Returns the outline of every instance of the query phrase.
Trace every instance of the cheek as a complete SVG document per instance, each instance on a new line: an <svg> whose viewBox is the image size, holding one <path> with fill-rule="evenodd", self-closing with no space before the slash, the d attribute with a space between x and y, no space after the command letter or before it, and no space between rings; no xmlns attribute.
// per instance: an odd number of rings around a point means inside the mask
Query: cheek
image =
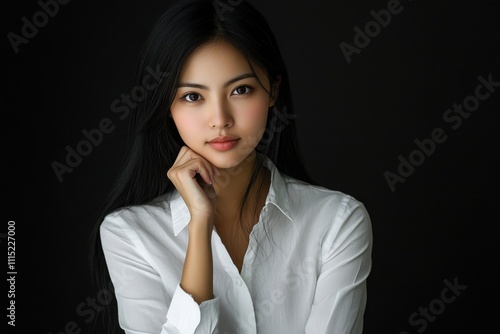
<svg viewBox="0 0 500 334"><path fill-rule="evenodd" d="M266 122L267 122L268 108L267 101L255 101L245 106L245 109L242 114L244 119L242 120L247 127L253 129L253 131L262 132L265 130Z"/></svg>
<svg viewBox="0 0 500 334"><path fill-rule="evenodd" d="M190 117L186 114L178 114L173 117L175 124L182 139L187 144L194 138L199 131L199 125L197 120Z"/></svg>

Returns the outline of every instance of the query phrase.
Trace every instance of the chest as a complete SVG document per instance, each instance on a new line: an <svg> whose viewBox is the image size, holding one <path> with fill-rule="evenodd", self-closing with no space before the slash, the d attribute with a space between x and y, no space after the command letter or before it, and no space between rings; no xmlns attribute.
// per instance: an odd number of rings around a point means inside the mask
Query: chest
<svg viewBox="0 0 500 334"><path fill-rule="evenodd" d="M250 232L245 230L238 225L234 224L232 228L220 228L216 230L222 242L226 249L234 264L238 269L239 273L241 271L245 254L247 250L249 242L249 236Z"/></svg>

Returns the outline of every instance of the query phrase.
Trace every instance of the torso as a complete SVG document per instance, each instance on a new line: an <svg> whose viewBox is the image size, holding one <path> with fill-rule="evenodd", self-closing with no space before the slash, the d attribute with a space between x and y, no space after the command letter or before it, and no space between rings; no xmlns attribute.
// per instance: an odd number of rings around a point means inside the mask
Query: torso
<svg viewBox="0 0 500 334"><path fill-rule="evenodd" d="M250 215L249 219L245 219L246 221L245 226L242 225L239 219L239 211L233 209L229 210L222 214L218 214L215 219L214 225L221 240L238 270L241 273L243 262L248 246L250 233L254 225L258 223L260 213L265 204L270 184L270 174L268 170L264 169L264 174L260 177L264 177L264 189L266 190L260 193L257 199L257 209L254 214ZM253 206L251 202L249 208L253 214ZM255 198L255 196L250 195L249 198Z"/></svg>
<svg viewBox="0 0 500 334"><path fill-rule="evenodd" d="M248 247L249 239L249 232L243 231L242 227L237 224L233 224L236 228L232 229L224 228L216 231L218 234L222 242L225 246L233 262L238 269L239 273L241 271L245 254Z"/></svg>

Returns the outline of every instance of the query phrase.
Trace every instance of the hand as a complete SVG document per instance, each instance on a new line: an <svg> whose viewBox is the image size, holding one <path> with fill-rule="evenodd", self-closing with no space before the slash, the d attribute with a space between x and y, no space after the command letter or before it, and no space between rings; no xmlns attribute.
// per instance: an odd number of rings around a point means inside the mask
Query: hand
<svg viewBox="0 0 500 334"><path fill-rule="evenodd" d="M206 221L207 218L212 225L215 209L215 192L213 187L214 177L220 173L215 167L204 158L186 146L183 146L180 151L174 163L167 173L167 177L169 178L181 195L186 203L191 215L191 221Z"/></svg>

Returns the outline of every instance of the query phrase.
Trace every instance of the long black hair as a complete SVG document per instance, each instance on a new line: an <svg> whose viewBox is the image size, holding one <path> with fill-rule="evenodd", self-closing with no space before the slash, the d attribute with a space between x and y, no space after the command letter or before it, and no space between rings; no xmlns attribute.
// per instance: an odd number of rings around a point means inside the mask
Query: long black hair
<svg viewBox="0 0 500 334"><path fill-rule="evenodd" d="M90 267L98 289L113 292L101 244L99 228L106 215L123 207L144 204L175 189L166 174L184 144L169 113L176 91L181 70L187 58L196 48L213 41L224 40L237 49L250 61L266 71L271 87L277 87L275 92L271 89L275 103L269 113L266 130L256 149L258 157L268 157L281 173L292 178L312 183L305 170L298 151L293 107L288 75L278 44L265 18L250 4L243 0L227 2L216 0L182 0L175 3L155 24L142 49L136 69L136 81L141 90L141 101L129 116L129 127L127 149L122 169L98 214L98 218L90 237ZM252 176L240 207L240 213L244 211L251 188L263 187L263 182L255 182L264 162L264 158L257 158ZM116 300L110 303L106 323L111 326L108 332L116 332Z"/></svg>

